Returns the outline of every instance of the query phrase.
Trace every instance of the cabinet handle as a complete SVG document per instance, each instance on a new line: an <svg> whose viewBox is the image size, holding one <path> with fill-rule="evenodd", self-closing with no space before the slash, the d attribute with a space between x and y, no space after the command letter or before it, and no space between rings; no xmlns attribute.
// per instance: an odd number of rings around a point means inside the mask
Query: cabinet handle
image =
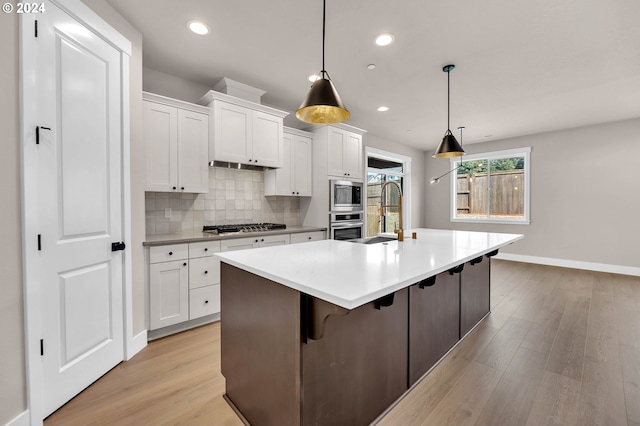
<svg viewBox="0 0 640 426"><path fill-rule="evenodd" d="M182 187L181 186L181 190L184 190L186 188Z"/></svg>
<svg viewBox="0 0 640 426"><path fill-rule="evenodd" d="M176 190L178 188L175 186L173 186L173 190Z"/></svg>
<svg viewBox="0 0 640 426"><path fill-rule="evenodd" d="M261 239L261 242L264 242L264 239Z"/></svg>
<svg viewBox="0 0 640 426"><path fill-rule="evenodd" d="M257 239L253 242L257 243L260 241Z"/></svg>
<svg viewBox="0 0 640 426"><path fill-rule="evenodd" d="M204 248L204 251L207 252L208 250L208 248Z"/></svg>
<svg viewBox="0 0 640 426"><path fill-rule="evenodd" d="M207 272L205 269L204 274L208 274L208 270Z"/></svg>
<svg viewBox="0 0 640 426"><path fill-rule="evenodd" d="M208 300L204 300L206 301L203 303L208 304L209 303Z"/></svg>
<svg viewBox="0 0 640 426"><path fill-rule="evenodd" d="M186 261L184 264L183 262L183 266L187 266L187 265Z"/></svg>
<svg viewBox="0 0 640 426"><path fill-rule="evenodd" d="M168 252L169 256L173 255L173 252L169 252L169 254Z"/></svg>
<svg viewBox="0 0 640 426"><path fill-rule="evenodd" d="M308 237L309 240L313 239L311 238L313 237Z"/></svg>

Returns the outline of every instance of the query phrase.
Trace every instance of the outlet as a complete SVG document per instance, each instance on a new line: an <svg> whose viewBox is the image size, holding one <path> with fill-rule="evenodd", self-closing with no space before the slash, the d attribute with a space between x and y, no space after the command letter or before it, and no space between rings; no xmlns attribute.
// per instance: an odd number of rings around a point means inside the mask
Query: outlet
<svg viewBox="0 0 640 426"><path fill-rule="evenodd" d="M166 219L170 219L171 217L171 208L165 208L164 211L164 216Z"/></svg>

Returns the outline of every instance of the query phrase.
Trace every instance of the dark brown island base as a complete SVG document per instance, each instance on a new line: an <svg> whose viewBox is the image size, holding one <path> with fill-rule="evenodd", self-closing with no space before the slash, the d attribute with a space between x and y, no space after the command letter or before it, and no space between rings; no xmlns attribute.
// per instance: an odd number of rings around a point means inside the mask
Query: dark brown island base
<svg viewBox="0 0 640 426"><path fill-rule="evenodd" d="M499 250L494 250L350 310L223 262L221 269L221 351L222 373L226 380L226 399L246 423L253 425L367 425L374 421L399 399L481 320L490 312L490 258Z"/></svg>

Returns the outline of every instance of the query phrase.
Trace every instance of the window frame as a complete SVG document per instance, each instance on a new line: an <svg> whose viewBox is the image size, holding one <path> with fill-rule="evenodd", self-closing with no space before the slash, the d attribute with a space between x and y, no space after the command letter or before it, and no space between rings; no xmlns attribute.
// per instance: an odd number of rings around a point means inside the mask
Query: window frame
<svg viewBox="0 0 640 426"><path fill-rule="evenodd" d="M391 172L386 174L389 176L400 176L403 182L402 186L403 198L403 225L405 229L411 229L411 217L410 213L411 209L411 157L367 146L365 146L364 153L364 184L366 188L367 179L369 171L368 162L368 157L375 157L380 159L394 161L399 163L403 163L403 172L399 173ZM365 233L368 228L368 218L366 212L366 207L368 202L367 191L365 191L364 212Z"/></svg>
<svg viewBox="0 0 640 426"><path fill-rule="evenodd" d="M530 159L531 147L523 147L512 149L504 150L467 155L460 157L451 158L450 163L452 171L450 181L450 222L469 223L511 224L522 225L530 225L530 173L531 163ZM494 160L515 157L524 157L524 217L511 219L486 217L480 218L464 218L456 217L457 213L457 170L455 171L461 162L475 161L480 160L487 160L488 166L492 160ZM488 198L487 203L489 211L491 201L490 196L491 186L487 185ZM490 167L488 167L489 173L489 178L491 172Z"/></svg>

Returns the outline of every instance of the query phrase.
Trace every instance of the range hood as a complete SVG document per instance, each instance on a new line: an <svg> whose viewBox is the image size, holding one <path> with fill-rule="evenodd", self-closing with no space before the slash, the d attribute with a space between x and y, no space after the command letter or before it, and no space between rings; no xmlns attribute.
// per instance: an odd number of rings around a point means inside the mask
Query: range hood
<svg viewBox="0 0 640 426"><path fill-rule="evenodd" d="M251 165L247 164L218 161L211 161L208 163L210 167L217 167L230 169L241 170L262 171L271 169L272 168L261 166Z"/></svg>

